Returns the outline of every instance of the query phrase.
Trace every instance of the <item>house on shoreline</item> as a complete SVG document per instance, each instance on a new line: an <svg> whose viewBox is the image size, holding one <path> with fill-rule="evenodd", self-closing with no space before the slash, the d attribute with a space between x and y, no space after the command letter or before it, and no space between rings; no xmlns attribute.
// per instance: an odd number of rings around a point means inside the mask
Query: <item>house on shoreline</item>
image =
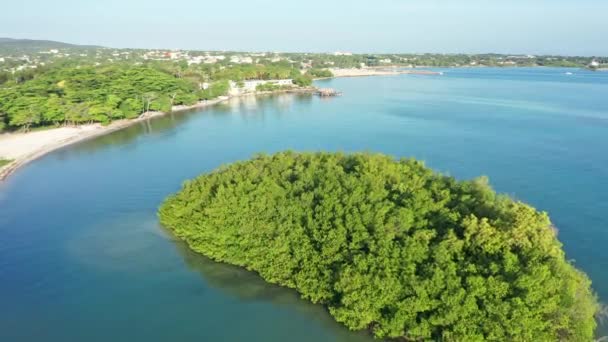
<svg viewBox="0 0 608 342"><path fill-rule="evenodd" d="M292 79L276 79L274 80L247 80L239 82L230 81L230 86L229 95L234 96L248 93L252 93L256 91L257 87L260 85L270 84L278 86L293 86L294 84Z"/></svg>

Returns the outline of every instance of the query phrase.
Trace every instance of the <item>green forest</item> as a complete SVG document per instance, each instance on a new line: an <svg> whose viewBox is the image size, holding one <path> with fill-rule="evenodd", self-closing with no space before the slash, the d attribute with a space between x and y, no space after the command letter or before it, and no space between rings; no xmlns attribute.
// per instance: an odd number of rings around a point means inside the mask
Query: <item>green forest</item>
<svg viewBox="0 0 608 342"><path fill-rule="evenodd" d="M326 306L332 316L352 330L370 330L377 338L395 338L407 341L437 340L450 341L591 341L596 324L593 317L599 308L588 277L567 261L548 215L526 204L496 193L484 177L464 182L436 173L414 159L396 159L377 154L310 153L282 152L274 155L259 155L250 160L228 165L184 183L180 192L167 198L158 211L161 222L193 250L215 260L241 266L256 272L267 281L295 289L306 299Z"/></svg>
<svg viewBox="0 0 608 342"><path fill-rule="evenodd" d="M292 78L297 86L309 86L312 82L312 77L301 74L299 70L288 64L250 65L239 65L221 68L217 67L190 67L185 63L165 63L158 62L138 65L116 63L98 66L85 66L66 64L8 75L0 80L0 131L20 129L28 131L31 127L68 125L97 122L106 124L114 120L135 118L147 110L169 112L174 105L191 105L201 100L208 100L227 94L229 90L229 80L238 81L253 79L279 79Z"/></svg>

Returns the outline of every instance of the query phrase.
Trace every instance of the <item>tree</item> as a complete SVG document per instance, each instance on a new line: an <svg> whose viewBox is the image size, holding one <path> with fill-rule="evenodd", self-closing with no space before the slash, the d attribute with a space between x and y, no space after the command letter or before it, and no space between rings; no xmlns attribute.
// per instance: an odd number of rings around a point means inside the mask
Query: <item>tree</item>
<svg viewBox="0 0 608 342"><path fill-rule="evenodd" d="M0 132L3 132L6 127L6 119L4 114L2 113L0 113Z"/></svg>
<svg viewBox="0 0 608 342"><path fill-rule="evenodd" d="M118 96L113 94L109 94L107 98L105 104L107 108L107 115L110 120L121 119L119 118L124 118L124 113L119 108L123 100Z"/></svg>
<svg viewBox="0 0 608 342"><path fill-rule="evenodd" d="M333 73L330 70L326 69L320 69L315 68L308 70L306 74L313 78L324 78L333 77Z"/></svg>
<svg viewBox="0 0 608 342"><path fill-rule="evenodd" d="M132 98L129 98L122 102L121 103L119 109L125 118L130 119L137 117L141 112L142 106L141 107L141 102L137 100Z"/></svg>
<svg viewBox="0 0 608 342"><path fill-rule="evenodd" d="M65 120L65 116L64 111L65 111L63 99L62 99L56 94L50 94L46 102L42 116L44 122L52 124L59 124Z"/></svg>
<svg viewBox="0 0 608 342"><path fill-rule="evenodd" d="M39 97L21 97L14 102L10 110L9 115L11 116L10 121L10 125L20 127L23 131L28 132L32 126L41 122L42 118L42 112L44 104L44 99Z"/></svg>
<svg viewBox="0 0 608 342"><path fill-rule="evenodd" d="M158 98L151 104L150 108L151 110L163 112L168 113L172 111L172 105L171 100L172 99L167 96L162 96Z"/></svg>
<svg viewBox="0 0 608 342"><path fill-rule="evenodd" d="M65 114L65 120L66 124L70 124L74 125L76 124L86 122L89 117L88 113L89 107L89 103L77 103L69 105Z"/></svg>
<svg viewBox="0 0 608 342"><path fill-rule="evenodd" d="M150 108L152 104L158 97L158 95L154 92L148 92L144 94L141 97L143 101L143 112L147 112L150 111Z"/></svg>

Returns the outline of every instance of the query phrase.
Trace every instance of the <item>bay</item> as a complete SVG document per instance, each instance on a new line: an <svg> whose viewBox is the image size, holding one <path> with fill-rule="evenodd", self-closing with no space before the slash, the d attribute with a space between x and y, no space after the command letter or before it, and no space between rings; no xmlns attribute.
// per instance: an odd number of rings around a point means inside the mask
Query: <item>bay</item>
<svg viewBox="0 0 608 342"><path fill-rule="evenodd" d="M441 69L443 76L406 75L317 81L319 86L336 88L345 94L337 98L323 99L306 95L286 95L241 98L204 110L169 115L51 153L18 171L0 186L0 341L129 341L138 340L159 341L371 341L365 333L352 333L333 321L324 308L299 299L294 291L266 284L253 273L211 261L190 251L157 224L156 209L167 195L178 190L183 181L228 163L258 154L292 149L299 151L368 151L421 159L434 169L464 180L486 174L496 189L549 212L569 259L590 276L601 301L608 302L608 216L608 73L556 68L465 68ZM604 326L597 334L608 334Z"/></svg>

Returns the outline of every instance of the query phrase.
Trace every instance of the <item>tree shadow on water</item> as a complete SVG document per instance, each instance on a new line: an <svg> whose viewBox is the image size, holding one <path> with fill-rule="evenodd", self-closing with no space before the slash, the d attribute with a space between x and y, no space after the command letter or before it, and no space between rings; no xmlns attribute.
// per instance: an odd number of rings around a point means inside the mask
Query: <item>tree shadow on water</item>
<svg viewBox="0 0 608 342"><path fill-rule="evenodd" d="M180 240L164 227L162 229L173 242L178 252L182 257L188 268L201 274L208 286L218 290L225 294L247 302L264 302L298 312L321 326L332 333L336 341L363 342L377 341L366 331L355 332L349 331L346 327L335 321L324 306L312 303L301 298L295 290L268 283L261 278L258 274L240 267L214 261L191 250L186 243Z"/></svg>

